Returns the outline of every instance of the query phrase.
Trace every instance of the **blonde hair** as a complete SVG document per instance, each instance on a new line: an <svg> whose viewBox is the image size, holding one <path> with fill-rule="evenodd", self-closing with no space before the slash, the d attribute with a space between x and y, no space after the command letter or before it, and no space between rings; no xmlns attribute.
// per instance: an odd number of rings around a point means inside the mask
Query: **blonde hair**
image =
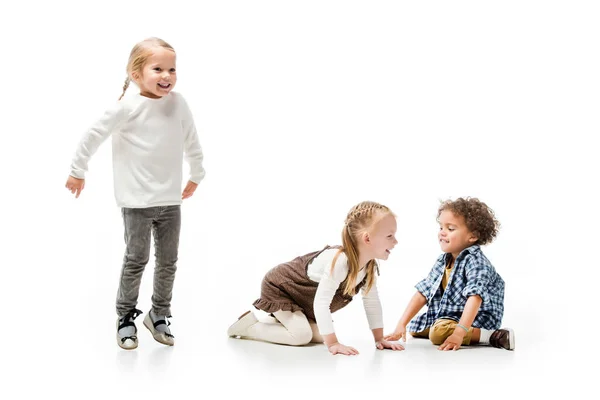
<svg viewBox="0 0 600 400"><path fill-rule="evenodd" d="M141 74L143 68L148 59L152 54L152 48L161 47L175 52L174 48L169 44L160 38L152 37L144 40L136 44L131 51L130 54L126 69L127 75L122 89L122 93L119 100L123 97L132 79L132 74L136 72Z"/></svg>
<svg viewBox="0 0 600 400"><path fill-rule="evenodd" d="M367 232L386 215L394 215L389 208L381 204L370 201L364 201L354 206L347 215L342 233L342 247L334 257L331 268L332 271L342 250L347 256L349 270L345 286L343 293L350 296L354 296L355 294L357 276L360 270L357 240L363 234ZM367 263L366 284L366 294L372 288L375 278L375 272L378 266L376 261L373 259Z"/></svg>

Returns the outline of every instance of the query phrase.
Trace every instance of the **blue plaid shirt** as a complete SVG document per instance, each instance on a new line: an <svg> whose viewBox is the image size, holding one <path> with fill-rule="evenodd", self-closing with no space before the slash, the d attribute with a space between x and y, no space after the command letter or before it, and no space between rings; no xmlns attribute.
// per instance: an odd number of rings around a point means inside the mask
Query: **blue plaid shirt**
<svg viewBox="0 0 600 400"><path fill-rule="evenodd" d="M428 308L426 312L412 319L408 327L408 332L421 332L433 325L436 320L443 318L459 321L469 296L478 295L482 298L482 303L473 323L472 327L493 330L500 328L504 309L504 293L505 283L481 250L479 245L474 245L462 251L456 259L446 289L442 291L441 282L447 264L451 257L451 253L445 253L440 256L426 279L419 282L415 287L427 300Z"/></svg>

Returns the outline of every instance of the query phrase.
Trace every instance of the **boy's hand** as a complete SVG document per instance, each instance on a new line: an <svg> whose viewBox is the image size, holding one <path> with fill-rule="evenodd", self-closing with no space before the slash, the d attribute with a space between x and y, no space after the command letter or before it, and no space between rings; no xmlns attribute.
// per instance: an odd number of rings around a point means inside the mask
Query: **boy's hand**
<svg viewBox="0 0 600 400"><path fill-rule="evenodd" d="M334 355L337 354L352 355L356 355L360 353L357 350L352 347L344 345L340 343L336 343L328 347L329 352Z"/></svg>
<svg viewBox="0 0 600 400"><path fill-rule="evenodd" d="M404 350L405 348L405 342L398 342L390 341L383 339L376 342L376 348L380 350L382 350L386 348L388 349L397 350Z"/></svg>
<svg viewBox="0 0 600 400"><path fill-rule="evenodd" d="M447 338L442 345L437 348L444 351L453 350L458 350L461 346L466 332L460 328L457 328L452 335Z"/></svg>
<svg viewBox="0 0 600 400"><path fill-rule="evenodd" d="M81 179L73 177L74 176L69 176L65 186L72 193L76 195L75 197L78 198L82 190L84 189L85 185L85 179Z"/></svg>
<svg viewBox="0 0 600 400"><path fill-rule="evenodd" d="M188 181L188 182L182 194L182 199L186 199L192 196L198 186L198 184L191 181Z"/></svg>
<svg viewBox="0 0 600 400"><path fill-rule="evenodd" d="M384 340L391 341L397 341L401 339L402 339L402 341L406 342L406 327L396 327L396 330L391 334L384 336Z"/></svg>

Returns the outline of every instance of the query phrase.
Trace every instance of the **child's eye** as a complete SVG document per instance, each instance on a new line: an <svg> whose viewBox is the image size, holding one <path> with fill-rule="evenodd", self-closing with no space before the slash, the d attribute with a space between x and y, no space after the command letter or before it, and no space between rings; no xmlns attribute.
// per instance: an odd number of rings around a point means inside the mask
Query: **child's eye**
<svg viewBox="0 0 600 400"><path fill-rule="evenodd" d="M154 70L160 72L161 68L157 67L155 67Z"/></svg>
<svg viewBox="0 0 600 400"><path fill-rule="evenodd" d="M176 71L175 68L171 68L170 71L171 72L175 72Z"/></svg>

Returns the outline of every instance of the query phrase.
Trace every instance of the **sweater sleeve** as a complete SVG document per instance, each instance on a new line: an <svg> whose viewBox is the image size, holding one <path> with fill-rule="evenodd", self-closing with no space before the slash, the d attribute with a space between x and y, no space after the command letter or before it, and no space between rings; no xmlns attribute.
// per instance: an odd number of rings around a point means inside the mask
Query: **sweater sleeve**
<svg viewBox="0 0 600 400"><path fill-rule="evenodd" d="M205 170L203 166L203 154L198 135L192 114L187 103L183 97L181 97L183 110L183 127L185 134L184 152L186 161L187 161L190 167L190 180L197 184L205 177Z"/></svg>
<svg viewBox="0 0 600 400"><path fill-rule="evenodd" d="M124 109L120 101L113 106L106 110L103 116L99 119L85 132L76 149L70 168L70 175L76 178L85 179L85 174L88 170L88 164L91 158L96 152L100 146L111 134L124 115Z"/></svg>
<svg viewBox="0 0 600 400"><path fill-rule="evenodd" d="M332 273L330 266L326 266L316 292L313 306L317 324L321 335L326 335L334 333L334 329L330 307L333 298L341 283L345 280L348 273L347 260L343 253L338 256Z"/></svg>
<svg viewBox="0 0 600 400"><path fill-rule="evenodd" d="M371 330L379 328L383 328L383 318L382 307L379 296L377 286L377 277L375 277L375 282L367 294L366 291L366 287L361 288L361 292L362 296L363 304L366 314L369 326Z"/></svg>

